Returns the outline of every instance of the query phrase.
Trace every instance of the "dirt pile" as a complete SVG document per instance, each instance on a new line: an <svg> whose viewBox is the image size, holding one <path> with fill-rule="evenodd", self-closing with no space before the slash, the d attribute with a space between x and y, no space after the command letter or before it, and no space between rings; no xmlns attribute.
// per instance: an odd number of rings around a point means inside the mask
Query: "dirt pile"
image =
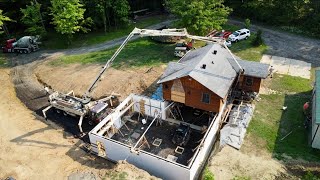
<svg viewBox="0 0 320 180"><path fill-rule="evenodd" d="M147 67L124 69L119 70L111 68L106 71L102 76L102 78L92 93L94 98L97 98L111 94L112 92L121 94L121 99L125 98L131 93L151 95L149 94L154 91L156 87L156 82L163 72L166 66L160 66L158 67ZM50 65L46 62L38 66L34 71L39 81L45 84L49 85L55 90L66 93L70 91L70 90L74 90L76 94L80 96L84 94L87 89L91 84L98 74L101 69L102 65L85 65L75 64L63 66L58 66L60 67Z"/></svg>
<svg viewBox="0 0 320 180"><path fill-rule="evenodd" d="M82 142L71 135L65 132L59 127L49 125L35 118L32 111L27 109L16 96L15 90L10 77L10 69L0 69L0 82L1 86L0 97L1 101L0 108L0 180L10 176L16 179L65 179L71 174L76 173L86 172L100 175L104 175L112 171L115 165L107 160L90 155L84 152L80 147ZM150 177L146 172L134 167L131 165L122 164L120 169L116 168L119 171L126 169L128 179L132 179L130 175L139 176L146 178ZM99 179L101 176L94 176Z"/></svg>
<svg viewBox="0 0 320 180"><path fill-rule="evenodd" d="M252 179L274 179L282 174L286 173L284 166L279 162L271 158L272 157L257 156L254 154L249 154L243 153L232 148L226 145L222 150L215 155L210 161L208 165L209 170L213 172L215 179L220 180L232 179L237 176L242 177L249 177Z"/></svg>

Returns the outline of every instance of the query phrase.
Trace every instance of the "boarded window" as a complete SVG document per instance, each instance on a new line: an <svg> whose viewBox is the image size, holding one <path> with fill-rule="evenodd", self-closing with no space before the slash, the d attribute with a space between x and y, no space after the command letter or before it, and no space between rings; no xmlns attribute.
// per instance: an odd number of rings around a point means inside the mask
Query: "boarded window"
<svg viewBox="0 0 320 180"><path fill-rule="evenodd" d="M211 98L210 94L206 93L202 93L202 100L200 100L204 103L209 104L210 102L210 96Z"/></svg>
<svg viewBox="0 0 320 180"><path fill-rule="evenodd" d="M247 86L252 86L253 84L253 78L249 77L246 77L245 84Z"/></svg>

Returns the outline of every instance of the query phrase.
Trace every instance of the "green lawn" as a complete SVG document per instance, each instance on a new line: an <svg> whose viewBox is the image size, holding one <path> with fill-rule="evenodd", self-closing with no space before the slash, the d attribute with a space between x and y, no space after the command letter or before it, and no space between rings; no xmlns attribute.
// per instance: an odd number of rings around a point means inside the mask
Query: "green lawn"
<svg viewBox="0 0 320 180"><path fill-rule="evenodd" d="M3 53L0 53L0 67L4 67L7 66L7 61Z"/></svg>
<svg viewBox="0 0 320 180"><path fill-rule="evenodd" d="M143 66L154 66L162 64L166 64L170 61L178 59L173 56L174 50L174 44L164 44L155 42L146 38L141 38L143 39L136 40L129 43L125 47L120 53L115 60L113 64L113 68L129 67L131 68ZM77 63L87 64L90 63L102 63L102 64L106 63L109 58L113 55L117 48L113 48L107 50L77 55L62 56L62 57L56 60L51 63L53 65L59 65Z"/></svg>
<svg viewBox="0 0 320 180"><path fill-rule="evenodd" d="M256 47L252 45L252 41L256 38L256 34L252 33L250 37L246 40L244 40L234 43L232 43L232 45L230 48L230 49L234 54L242 59L247 60L254 61L258 61L258 63L261 59L263 54L267 51L268 47L265 45L264 44L257 47Z"/></svg>
<svg viewBox="0 0 320 180"><path fill-rule="evenodd" d="M86 34L80 33L76 35L75 36L72 42L69 46L66 42L66 38L63 36L55 32L48 32L48 33L47 37L43 40L42 45L43 48L50 49L64 49L69 48L82 47L90 45L97 44L101 43L128 35L133 29L134 27L143 28L159 23L168 19L168 17L164 15L157 15L159 16L154 16L150 17L140 20L135 23L131 23L128 27L124 27L116 29L115 28L111 29L106 33L102 32L102 30L98 31L90 32Z"/></svg>
<svg viewBox="0 0 320 180"><path fill-rule="evenodd" d="M264 44L260 46L256 47L255 48L252 44L252 41L256 38L256 34L255 33L251 33L251 35L247 40L243 40L236 43L232 43L232 45L230 48L230 49L234 54L242 59L246 60L255 61L260 61L262 57L263 54L267 51L268 47L265 45ZM226 24L221 27L224 29L224 30L233 32L242 28L242 27L234 25Z"/></svg>
<svg viewBox="0 0 320 180"><path fill-rule="evenodd" d="M248 129L249 141L251 141L255 144L260 144L258 147L265 148L277 158L282 159L284 154L290 156L295 159L299 158L311 161L320 161L320 151L311 148L308 144L308 135L307 131L304 127L304 117L302 107L305 102L310 100L312 87L311 86L311 81L306 79L284 75L280 75L276 74L273 78L269 88L276 91L276 94L266 95L260 95L261 99L257 104L253 119L252 120ZM288 106L286 111L281 110L283 106ZM281 139L292 131L292 133L284 139L282 141ZM267 143L265 145L261 145L261 140Z"/></svg>

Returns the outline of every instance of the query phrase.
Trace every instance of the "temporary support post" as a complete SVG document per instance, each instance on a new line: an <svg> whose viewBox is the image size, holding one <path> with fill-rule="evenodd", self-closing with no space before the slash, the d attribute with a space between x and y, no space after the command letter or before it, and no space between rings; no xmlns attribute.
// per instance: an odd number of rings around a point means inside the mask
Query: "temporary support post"
<svg viewBox="0 0 320 180"><path fill-rule="evenodd" d="M140 145L138 149L140 149L144 144L148 144L147 145L150 150L150 146L145 136L143 136L143 140L141 145Z"/></svg>
<svg viewBox="0 0 320 180"><path fill-rule="evenodd" d="M174 102L173 102L168 105L168 106L155 116L153 120L152 120L150 124L141 136L139 140L137 142L134 147L132 147L131 151L135 152L134 151L140 142L144 137L146 133L152 125L154 122L158 117L159 116L160 116L162 112L163 112L174 104Z"/></svg>
<svg viewBox="0 0 320 180"><path fill-rule="evenodd" d="M43 114L43 115L45 118L46 119L47 119L46 112L53 107L52 106L51 104L50 106L49 106L42 110Z"/></svg>
<svg viewBox="0 0 320 180"><path fill-rule="evenodd" d="M81 116L80 117L78 125L80 132L83 133L82 127L82 123L84 115L83 117L83 115Z"/></svg>

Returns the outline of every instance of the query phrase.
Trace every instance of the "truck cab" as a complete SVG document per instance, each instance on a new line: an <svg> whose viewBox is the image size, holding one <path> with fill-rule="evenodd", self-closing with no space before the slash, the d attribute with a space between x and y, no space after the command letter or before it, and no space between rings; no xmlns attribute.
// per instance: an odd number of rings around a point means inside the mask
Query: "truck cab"
<svg viewBox="0 0 320 180"><path fill-rule="evenodd" d="M88 116L88 123L91 125L97 124L110 114L111 110L112 109L108 108L108 104L104 102L97 102L97 104L96 104L90 108L90 112Z"/></svg>

